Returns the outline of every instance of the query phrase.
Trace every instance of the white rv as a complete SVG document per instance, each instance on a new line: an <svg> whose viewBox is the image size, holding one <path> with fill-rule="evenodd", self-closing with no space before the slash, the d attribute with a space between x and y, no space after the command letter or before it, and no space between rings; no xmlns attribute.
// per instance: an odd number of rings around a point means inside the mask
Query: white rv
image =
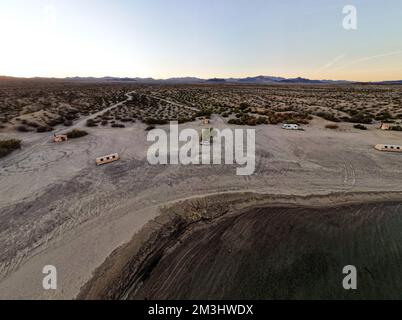
<svg viewBox="0 0 402 320"><path fill-rule="evenodd" d="M291 130L298 130L300 129L299 125L295 124L283 124L282 127L282 129Z"/></svg>
<svg viewBox="0 0 402 320"><path fill-rule="evenodd" d="M402 152L402 146L400 145L381 144L376 144L374 148L380 151L391 152Z"/></svg>

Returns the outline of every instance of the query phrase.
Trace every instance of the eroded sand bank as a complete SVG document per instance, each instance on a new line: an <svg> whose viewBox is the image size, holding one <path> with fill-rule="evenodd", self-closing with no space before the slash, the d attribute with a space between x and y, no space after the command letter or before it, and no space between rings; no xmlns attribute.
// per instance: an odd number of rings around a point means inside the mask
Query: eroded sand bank
<svg viewBox="0 0 402 320"><path fill-rule="evenodd" d="M114 252L97 271L80 293L79 298L87 299L289 299L398 298L402 287L402 275L399 270L402 259L402 193L355 193L300 197L239 193L212 196L181 201L164 209L163 214L151 222L128 243ZM347 265L354 265L358 270L358 291L345 291L342 286L342 268Z"/></svg>

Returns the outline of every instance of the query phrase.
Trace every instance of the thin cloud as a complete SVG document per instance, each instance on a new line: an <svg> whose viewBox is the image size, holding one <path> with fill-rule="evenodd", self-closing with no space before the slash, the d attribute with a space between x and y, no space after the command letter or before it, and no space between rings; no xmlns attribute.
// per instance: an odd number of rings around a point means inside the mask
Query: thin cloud
<svg viewBox="0 0 402 320"><path fill-rule="evenodd" d="M393 51L395 52L390 52L381 54L364 57L356 59L342 66L332 69L331 70L331 71L335 71L350 67L350 66L363 62L373 60L380 58L397 55L402 55L402 51Z"/></svg>
<svg viewBox="0 0 402 320"><path fill-rule="evenodd" d="M346 55L345 54L341 54L330 61L329 62L318 69L317 72L324 70L325 70L332 67L334 65L339 61L343 59Z"/></svg>

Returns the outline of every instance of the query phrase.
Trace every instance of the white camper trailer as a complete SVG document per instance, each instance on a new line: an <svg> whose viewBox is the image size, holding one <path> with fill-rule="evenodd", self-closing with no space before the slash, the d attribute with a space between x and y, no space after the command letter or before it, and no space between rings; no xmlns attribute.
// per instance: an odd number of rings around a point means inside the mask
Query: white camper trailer
<svg viewBox="0 0 402 320"><path fill-rule="evenodd" d="M373 147L377 150L381 151L390 152L398 152L402 153L402 146L400 145L382 144L378 144Z"/></svg>
<svg viewBox="0 0 402 320"><path fill-rule="evenodd" d="M96 158L96 163L98 166L101 165L109 163L116 161L120 159L119 155L117 153L113 153L115 154L112 154L101 157Z"/></svg>
<svg viewBox="0 0 402 320"><path fill-rule="evenodd" d="M286 124L286 123L282 125L282 129L291 130L298 130L300 129L299 125L295 124Z"/></svg>

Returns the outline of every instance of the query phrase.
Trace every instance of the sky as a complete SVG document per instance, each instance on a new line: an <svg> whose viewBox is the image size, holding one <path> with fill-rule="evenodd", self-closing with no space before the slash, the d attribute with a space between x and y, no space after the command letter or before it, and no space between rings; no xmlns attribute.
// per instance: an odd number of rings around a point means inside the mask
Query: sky
<svg viewBox="0 0 402 320"><path fill-rule="evenodd" d="M151 77L159 79L189 76L204 78L221 77L242 77L259 75L324 79L370 81L402 79L402 1L398 0L174 0L24 0L0 0L0 75L27 77L109 76L128 77ZM342 23L346 15L342 11L345 5L353 5L357 11L357 30L345 30Z"/></svg>

